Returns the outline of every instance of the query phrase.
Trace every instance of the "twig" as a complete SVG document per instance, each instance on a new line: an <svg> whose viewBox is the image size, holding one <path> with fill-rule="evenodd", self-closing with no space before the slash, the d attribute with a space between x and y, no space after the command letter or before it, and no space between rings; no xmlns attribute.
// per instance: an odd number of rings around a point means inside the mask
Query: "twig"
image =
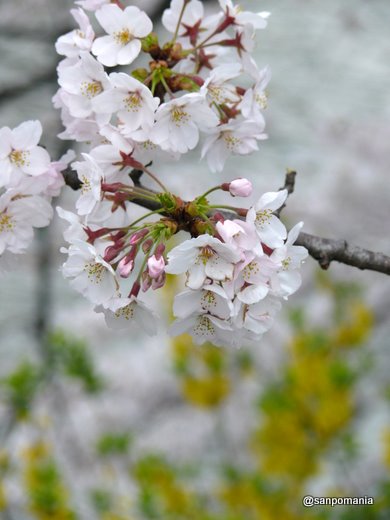
<svg viewBox="0 0 390 520"><path fill-rule="evenodd" d="M390 275L390 257L385 254L364 249L357 246L349 245L346 240L337 240L318 237L301 231L295 243L306 247L310 255L319 262L321 268L328 269L332 261L343 263L364 270L366 269L379 272Z"/></svg>
<svg viewBox="0 0 390 520"><path fill-rule="evenodd" d="M381 253L368 250L356 246L350 245L344 240L338 240L318 237L301 231L295 243L302 246L306 247L310 255L313 258L318 261L321 268L328 269L332 261L338 262L358 268L362 270L370 270L390 275L390 256ZM153 211L161 209L161 205L157 202L134 198L132 202L146 209ZM288 189L289 196L294 191L296 171L288 171L285 179L285 183L282 189ZM140 181L142 172L134 169L130 175L135 185L144 188ZM227 219L235 219L239 218L236 213L225 210L219 212ZM283 205L275 214L279 216L285 205ZM71 188L76 189L74 180L72 179ZM68 180L65 175L65 181L68 185ZM156 192L150 190L153 194Z"/></svg>

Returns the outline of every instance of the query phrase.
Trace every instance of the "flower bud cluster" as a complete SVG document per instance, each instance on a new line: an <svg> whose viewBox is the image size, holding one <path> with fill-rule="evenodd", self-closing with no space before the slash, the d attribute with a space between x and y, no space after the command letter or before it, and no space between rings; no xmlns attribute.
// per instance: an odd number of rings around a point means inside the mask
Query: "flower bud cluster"
<svg viewBox="0 0 390 520"><path fill-rule="evenodd" d="M0 129L0 262L5 266L11 254L20 254L25 252L33 238L33 229L47 226L52 218L51 198L58 195L64 183L62 172L74 157L73 152L69 152L57 162L52 162L46 150L38 145L42 134L42 128L39 121L27 121L14 128L4 127Z"/></svg>
<svg viewBox="0 0 390 520"><path fill-rule="evenodd" d="M303 247L293 245L303 224L297 224L288 234L283 224L273 213L284 204L287 194L287 189L277 192L264 194L255 206L249 209L246 220L219 220L215 227L215 236L203 235L186 241L169 252L166 272L173 274L186 273L186 285L188 289L175 297L174 312L177 319L171 327L172 335L190 333L196 343L203 343L207 341L223 346L239 346L244 343L260 341L261 336L272 326L276 313L281 309L281 300L286 299L298 289L301 283L299 269L302 262L307 256L307 250Z"/></svg>

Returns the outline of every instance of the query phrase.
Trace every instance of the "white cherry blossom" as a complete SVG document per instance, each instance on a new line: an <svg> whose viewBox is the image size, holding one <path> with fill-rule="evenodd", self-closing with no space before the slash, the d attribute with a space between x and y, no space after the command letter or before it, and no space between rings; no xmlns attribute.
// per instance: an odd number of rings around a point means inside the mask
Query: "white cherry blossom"
<svg viewBox="0 0 390 520"><path fill-rule="evenodd" d="M104 261L101 255L99 255L95 247L88 243L75 240L67 250L63 248L62 252L68 252L68 258L62 267L63 277L71 279L70 283L72 287L82 294L93 303L98 304L103 304L107 302L116 295L118 286L114 271L110 264Z"/></svg>
<svg viewBox="0 0 390 520"><path fill-rule="evenodd" d="M267 108L267 98L265 90L271 78L271 73L269 67L267 67L258 72L257 80L253 88L248 89L245 93L240 104L238 105L244 117L258 120L262 118L262 111Z"/></svg>
<svg viewBox="0 0 390 520"><path fill-rule="evenodd" d="M240 5L234 5L232 0L219 0L219 3L225 14L225 16L232 19L232 23L236 25L246 25L250 24L256 29L264 29L267 25L267 19L269 16L270 12L262 12L254 13L250 11L244 11Z"/></svg>
<svg viewBox="0 0 390 520"><path fill-rule="evenodd" d="M104 173L92 156L88 154L82 154L85 161L74 162L71 167L76 170L79 178L82 184L80 190L80 195L75 205L79 215L87 215L92 212L96 205L101 200L101 183L104 177Z"/></svg>
<svg viewBox="0 0 390 520"><path fill-rule="evenodd" d="M213 128L218 124L218 118L214 112L207 104L205 100L204 95L196 93L189 93L165 103L159 107L156 113L156 123L152 130L150 139L164 150L176 152L184 153L195 148L199 141L200 130L208 131Z"/></svg>
<svg viewBox="0 0 390 520"><path fill-rule="evenodd" d="M125 136L131 136L131 133L140 128L148 130L153 126L155 112L160 102L159 98L154 97L149 89L139 81L125 73L112 73L109 77L110 83L112 88L96 97L93 101L93 106L96 113L107 113L111 114L116 113L120 121L119 127Z"/></svg>
<svg viewBox="0 0 390 520"><path fill-rule="evenodd" d="M113 298L104 306L99 306L94 310L97 312L103 312L107 326L112 329L128 329L140 328L151 336L155 335L157 332L157 315L147 307L144 303L134 296L129 297L131 298Z"/></svg>
<svg viewBox="0 0 390 520"><path fill-rule="evenodd" d="M59 70L59 77L58 81L63 90L62 100L68 108L71 115L77 118L86 118L92 114L93 110L93 100L100 94L111 87L107 74L105 72L104 67L87 52L83 52L76 64ZM100 124L109 121L110 112L98 111L102 115L99 119Z"/></svg>
<svg viewBox="0 0 390 520"><path fill-rule="evenodd" d="M235 326L240 329L244 329L256 335L259 340L261 335L270 329L273 324L275 315L281 308L281 301L271 295L260 301L251 305L242 304L241 302L237 301L236 306L236 317L234 321ZM248 339L252 341L256 339L255 337L249 335Z"/></svg>
<svg viewBox="0 0 390 520"><path fill-rule="evenodd" d="M35 176L40 175L46 172L50 163L50 157L47 151L38 145L42 134L42 127L40 121L25 121L12 130L8 127L4 127L0 129L0 186L11 185L17 184L24 175L30 175Z"/></svg>
<svg viewBox="0 0 390 520"><path fill-rule="evenodd" d="M198 289L202 287L207 278L218 281L222 281L229 280L233 277L234 265L241 257L240 253L232 247L209 235L200 235L199 237L188 240L176 247L168 253L168 264L165 270L167 273L176 274L187 272L187 280L186 285L192 289Z"/></svg>
<svg viewBox="0 0 390 520"><path fill-rule="evenodd" d="M202 21L204 15L204 11L202 2L198 0L190 0L185 7L184 13L182 17L178 32L179 36L183 36L187 33L188 29L194 27L197 23ZM169 32L174 33L184 6L184 0L172 0L170 7L163 12L162 21L163 25Z"/></svg>
<svg viewBox="0 0 390 520"><path fill-rule="evenodd" d="M23 253L30 244L33 238L33 228L47 227L52 217L53 213L51 205L46 199L38 195L22 194L15 190L11 189L0 195L0 256L6 249L15 254Z"/></svg>
<svg viewBox="0 0 390 520"><path fill-rule="evenodd" d="M288 235L286 242L283 246L276 248L271 255L270 259L278 266L278 272L276 276L272 278L272 290L281 296L286 297L297 291L301 284L301 276L298 270L301 266L302 262L307 258L308 252L306 248L302 246L297 246L293 245L296 240L303 225L303 222L300 222L291 229Z"/></svg>
<svg viewBox="0 0 390 520"><path fill-rule="evenodd" d="M228 296L223 288L215 284L210 284L198 290L188 290L178 294L175 297L173 308L174 315L179 318L186 318L192 314L210 314L221 319L228 320L232 314L233 306Z"/></svg>
<svg viewBox="0 0 390 520"><path fill-rule="evenodd" d="M118 5L112 4L104 5L96 12L96 18L108 35L97 38L93 43L92 50L102 64L107 66L124 65L132 63L141 51L141 43L140 38L144 38L152 31L153 27L152 22L145 12L134 6L126 7L123 11Z"/></svg>
<svg viewBox="0 0 390 520"><path fill-rule="evenodd" d="M240 97L237 93L236 87L228 82L237 77L241 74L242 68L239 63L230 63L228 64L224 64L214 68L211 72L201 88L201 92L205 92L207 100L211 103L215 102L216 104L230 103L239 101Z"/></svg>
<svg viewBox="0 0 390 520"><path fill-rule="evenodd" d="M219 126L209 132L209 136L206 139L202 149L202 158L206 157L209 167L212 172L221 172L227 159L231 155L246 155L258 150L257 140L266 139L267 136L263 132L265 125L264 121L239 121L233 120L233 121Z"/></svg>
<svg viewBox="0 0 390 520"><path fill-rule="evenodd" d="M225 346L227 343L227 339L233 332L233 330L227 321L208 314L195 314L183 319L176 320L170 327L169 331L171 335L176 336L185 333L189 333L196 344L202 344L206 342L210 342L218 346Z"/></svg>
<svg viewBox="0 0 390 520"><path fill-rule="evenodd" d="M90 51L95 35L89 19L85 12L80 8L76 9L72 9L69 11L79 26L79 29L75 29L66 34L59 37L55 45L57 53L64 56L72 58L73 57L77 57L81 51Z"/></svg>
<svg viewBox="0 0 390 520"><path fill-rule="evenodd" d="M283 205L286 199L288 194L287 190L281 190L277 192L269 192L264 194L257 202L254 207L250 208L247 214L247 222L254 224L257 233L261 241L269 247L274 248L282 246L287 235L286 229L282 222L272 213Z"/></svg>

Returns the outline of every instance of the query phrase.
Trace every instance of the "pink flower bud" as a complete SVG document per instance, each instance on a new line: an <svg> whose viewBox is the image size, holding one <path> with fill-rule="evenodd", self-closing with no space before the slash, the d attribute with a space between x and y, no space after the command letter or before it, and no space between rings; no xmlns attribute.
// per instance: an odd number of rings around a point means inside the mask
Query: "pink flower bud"
<svg viewBox="0 0 390 520"><path fill-rule="evenodd" d="M149 253L154 243L152 238L145 240L142 245L142 250L144 253L145 254Z"/></svg>
<svg viewBox="0 0 390 520"><path fill-rule="evenodd" d="M152 290L155 290L160 288L164 286L166 279L166 275L164 271L158 278L152 280Z"/></svg>
<svg viewBox="0 0 390 520"><path fill-rule="evenodd" d="M124 257L119 263L118 266L118 274L123 278L128 278L132 271L134 267L134 262L133 260L129 260L128 257Z"/></svg>
<svg viewBox="0 0 390 520"><path fill-rule="evenodd" d="M155 253L155 257L159 260L163 253L164 253L165 249L165 244L161 243L156 247Z"/></svg>
<svg viewBox="0 0 390 520"><path fill-rule="evenodd" d="M148 234L149 230L146 228L136 232L130 237L129 244L132 245L136 244L141 240Z"/></svg>
<svg viewBox="0 0 390 520"><path fill-rule="evenodd" d="M141 278L142 286L142 291L145 292L152 286L152 279L147 271L144 271L142 274Z"/></svg>
<svg viewBox="0 0 390 520"><path fill-rule="evenodd" d="M164 258L161 255L160 258L158 258L154 255L150 257L149 258L147 262L149 274L151 278L156 279L164 272L165 264Z"/></svg>
<svg viewBox="0 0 390 520"><path fill-rule="evenodd" d="M247 179L243 178L239 178L234 180L229 184L229 191L232 196L235 196L246 197L251 195L253 187L252 188L252 183Z"/></svg>
<svg viewBox="0 0 390 520"><path fill-rule="evenodd" d="M128 278L132 271L134 267L134 260L136 256L137 252L137 248L133 247L127 255L119 262L118 267L118 273L121 277L126 278Z"/></svg>

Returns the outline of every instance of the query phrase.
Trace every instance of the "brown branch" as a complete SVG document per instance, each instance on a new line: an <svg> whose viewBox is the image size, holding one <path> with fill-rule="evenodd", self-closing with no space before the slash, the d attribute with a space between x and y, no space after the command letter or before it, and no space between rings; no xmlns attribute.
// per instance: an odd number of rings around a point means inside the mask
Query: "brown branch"
<svg viewBox="0 0 390 520"><path fill-rule="evenodd" d="M350 245L344 240L340 240L323 238L303 232L301 232L294 244L306 247L309 253L319 264L324 269L328 269L332 261L338 262L358 268L362 270L370 270L390 275L390 256L381 253L368 250L356 246ZM285 183L282 189L287 189L289 195L293 193L295 185L296 171L287 171L285 179ZM132 199L132 202L140 206L153 211L161 208L161 205L157 202L147 200L141 199ZM81 185L77 176L65 174L65 182L74 189L79 189ZM134 185L145 188L140 181L142 172L138 170L134 170L129 174L134 183ZM225 211L217 211L227 219L235 219L240 218L235 212L223 210ZM278 217L285 206L285 204L275 213ZM157 193L152 190L149 191L154 194Z"/></svg>
<svg viewBox="0 0 390 520"><path fill-rule="evenodd" d="M385 254L364 249L357 246L349 245L346 240L338 240L322 238L301 231L295 243L295 244L306 247L310 255L319 262L321 268L328 269L332 261L343 263L364 270L371 270L390 275L390 257Z"/></svg>

